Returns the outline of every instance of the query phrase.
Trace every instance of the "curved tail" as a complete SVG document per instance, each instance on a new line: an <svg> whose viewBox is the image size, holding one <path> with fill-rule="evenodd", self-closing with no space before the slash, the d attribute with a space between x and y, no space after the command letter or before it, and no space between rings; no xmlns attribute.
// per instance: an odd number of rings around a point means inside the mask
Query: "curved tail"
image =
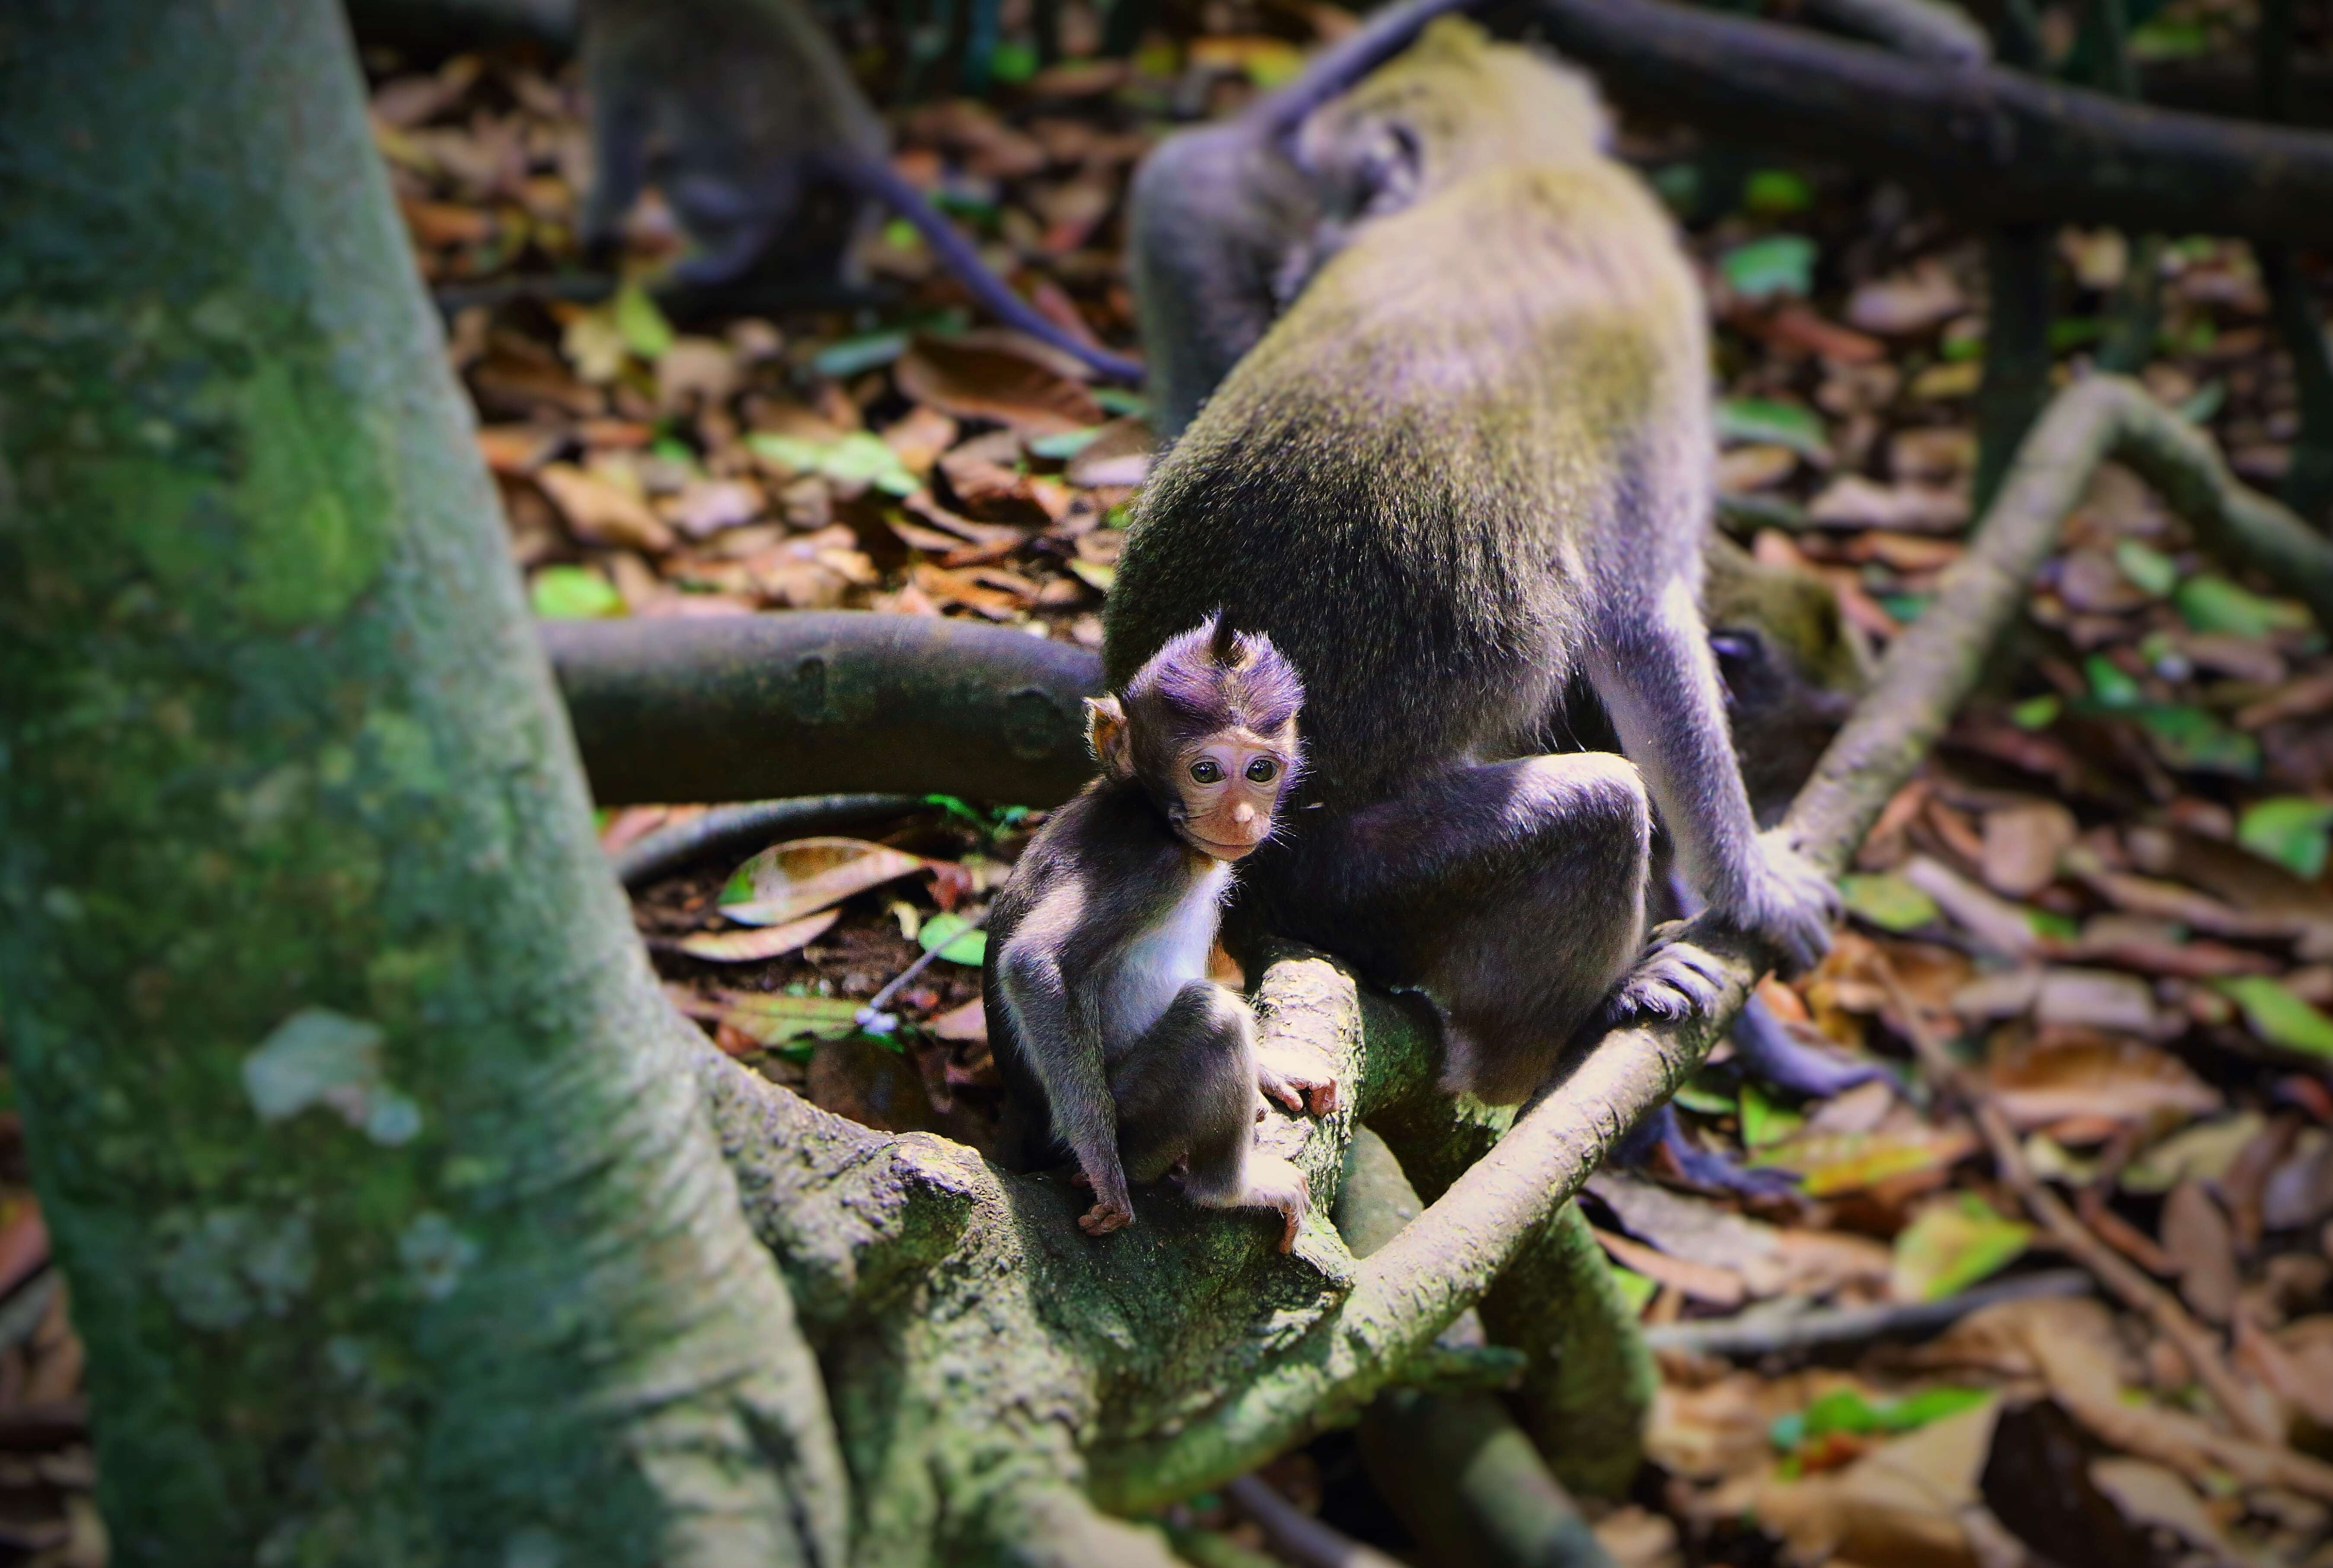
<svg viewBox="0 0 2333 1568"><path fill-rule="evenodd" d="M878 156L855 161L844 175L865 194L885 205L913 226L952 274L963 282L982 306L1009 325L1071 355L1106 379L1139 385L1145 375L1143 364L1082 341L1041 313L987 267L971 243L935 208L923 192L903 178Z"/></svg>

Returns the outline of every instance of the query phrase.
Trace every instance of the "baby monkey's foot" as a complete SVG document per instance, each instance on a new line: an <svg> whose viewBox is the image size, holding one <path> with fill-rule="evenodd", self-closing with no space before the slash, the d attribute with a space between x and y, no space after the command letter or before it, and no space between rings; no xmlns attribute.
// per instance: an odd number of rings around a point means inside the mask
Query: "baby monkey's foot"
<svg viewBox="0 0 2333 1568"><path fill-rule="evenodd" d="M1607 997L1599 1021L1602 1030L1676 1020L1708 1010L1723 989L1726 970L1721 961L1703 948L1672 938L1682 926L1671 925L1656 931L1655 945Z"/></svg>
<svg viewBox="0 0 2333 1568"><path fill-rule="evenodd" d="M1256 1055L1258 1084L1263 1093L1291 1111L1322 1116L1331 1113L1338 1105L1339 1087L1332 1072L1312 1053L1301 1048L1279 1046L1259 1049Z"/></svg>
<svg viewBox="0 0 2333 1568"><path fill-rule="evenodd" d="M1302 1171L1289 1160L1252 1152L1247 1164L1245 1184L1238 1206L1272 1208L1281 1215L1284 1227L1277 1249L1284 1254L1291 1250L1302 1221L1310 1212L1309 1184Z"/></svg>
<svg viewBox="0 0 2333 1568"><path fill-rule="evenodd" d="M1080 1227L1089 1236L1100 1236L1120 1229L1132 1223L1134 1217L1128 1198L1122 1195L1117 1198L1100 1199L1077 1221Z"/></svg>

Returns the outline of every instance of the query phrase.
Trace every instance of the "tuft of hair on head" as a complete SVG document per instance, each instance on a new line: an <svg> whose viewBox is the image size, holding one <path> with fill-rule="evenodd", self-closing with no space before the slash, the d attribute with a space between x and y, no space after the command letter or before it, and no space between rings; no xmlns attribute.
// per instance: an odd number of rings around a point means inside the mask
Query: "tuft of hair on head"
<svg viewBox="0 0 2333 1568"><path fill-rule="evenodd" d="M1259 736L1274 736L1289 728L1302 706L1304 692L1301 676L1263 632L1239 632L1218 612L1165 643L1126 685L1122 698L1127 711L1150 720L1142 728L1165 730L1159 738L1174 748L1224 728L1243 728Z"/></svg>

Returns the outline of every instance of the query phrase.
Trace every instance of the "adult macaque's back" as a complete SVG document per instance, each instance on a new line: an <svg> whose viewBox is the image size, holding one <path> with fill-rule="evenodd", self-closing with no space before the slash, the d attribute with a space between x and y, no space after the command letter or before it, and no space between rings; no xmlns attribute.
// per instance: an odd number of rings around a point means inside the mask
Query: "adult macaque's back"
<svg viewBox="0 0 2333 1568"><path fill-rule="evenodd" d="M1759 842L1733 757L1695 594L1710 496L1709 394L1703 304L1664 212L1637 179L1600 153L1601 117L1579 78L1461 23L1441 22L1412 51L1307 123L1299 153L1330 195L1321 267L1161 463L1139 507L1109 605L1105 665L1120 679L1171 634L1219 607L1234 626L1266 631L1299 668L1311 695L1302 726L1315 772L1289 849L1256 868L1257 890L1272 919L1435 996L1451 1027L1453 1082L1512 1099L1530 1090L1635 957L1641 929L1643 787L1609 760L1538 758L1575 667L1587 675L1671 827L1685 871L1720 917L1772 938L1792 963L1810 963L1826 946L1833 895L1821 878L1781 844ZM1626 999L1672 1011L1706 991L1672 961ZM1468 896L1436 914L1428 893L1455 884Z"/></svg>

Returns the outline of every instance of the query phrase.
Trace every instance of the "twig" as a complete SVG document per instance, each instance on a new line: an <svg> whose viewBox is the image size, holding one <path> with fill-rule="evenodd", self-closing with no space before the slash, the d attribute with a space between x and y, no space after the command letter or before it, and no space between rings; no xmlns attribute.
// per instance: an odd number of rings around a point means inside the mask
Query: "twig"
<svg viewBox="0 0 2333 1568"><path fill-rule="evenodd" d="M2285 1436L2264 1419L2221 1356L2214 1338L2172 1295L2092 1232L2068 1206L2034 1174L2010 1124L1982 1082L1960 1065L1931 1031L1884 953L1877 955L1877 971L1920 1060L1939 1089L1954 1096L1968 1108L1988 1146L2002 1179L2018 1194L2033 1217L2062 1249L2128 1306L2146 1314L2187 1361L2194 1374L2241 1432L2264 1444L2281 1445Z"/></svg>
<svg viewBox="0 0 2333 1568"><path fill-rule="evenodd" d="M1248 1475L1230 1482L1224 1490L1233 1502L1264 1530L1266 1535L1279 1551L1305 1568L1402 1568L1394 1559L1346 1535L1296 1508L1258 1476Z"/></svg>
<svg viewBox="0 0 2333 1568"><path fill-rule="evenodd" d="M898 1029L898 1017L884 1010L904 987L932 965L958 937L981 929L989 910L984 909L969 919L963 931L926 948L909 967L886 985L853 1016L858 1025L870 1034L887 1035Z"/></svg>
<svg viewBox="0 0 2333 1568"><path fill-rule="evenodd" d="M1781 1314L1753 1312L1728 1319L1669 1324L1646 1331L1651 1348L1747 1359L1898 1336L1912 1337L1934 1332L1978 1310L2002 1302L2088 1294L2093 1284L2090 1275L2076 1270L2054 1270L1990 1283L1939 1300Z"/></svg>

